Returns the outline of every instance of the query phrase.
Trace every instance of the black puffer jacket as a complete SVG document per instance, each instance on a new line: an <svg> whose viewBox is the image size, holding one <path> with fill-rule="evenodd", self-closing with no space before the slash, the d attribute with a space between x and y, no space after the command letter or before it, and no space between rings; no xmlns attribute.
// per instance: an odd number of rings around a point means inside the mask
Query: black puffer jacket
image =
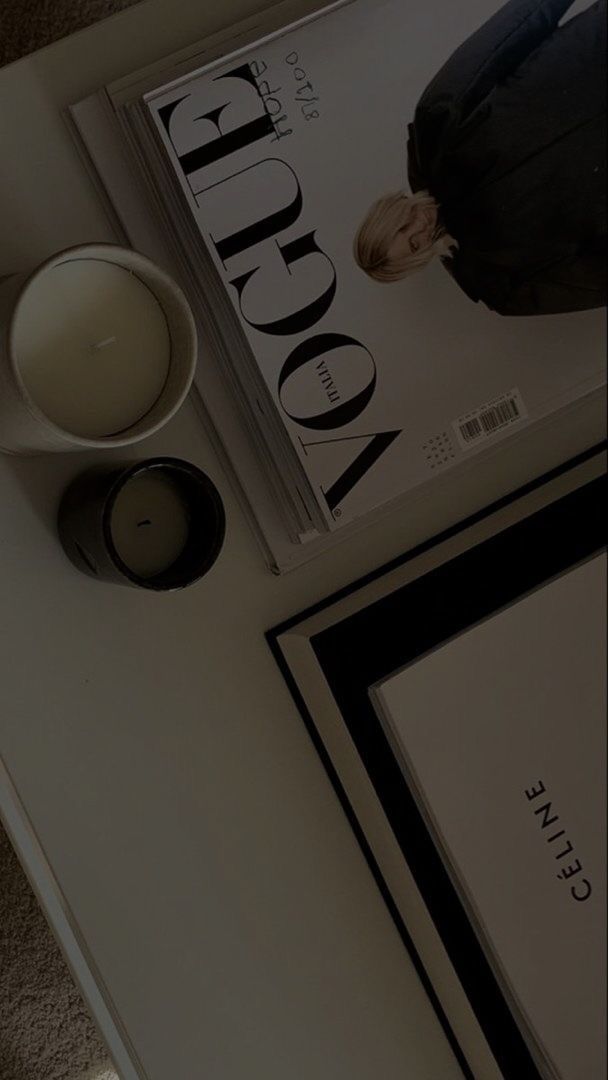
<svg viewBox="0 0 608 1080"><path fill-rule="evenodd" d="M601 0L559 27L558 22L573 0L510 0L454 53L425 91L409 127L408 172L412 191L427 188L439 203L445 228L459 243L459 251L444 263L460 286L472 298L505 315L545 314L598 307L606 303L606 0Z"/></svg>

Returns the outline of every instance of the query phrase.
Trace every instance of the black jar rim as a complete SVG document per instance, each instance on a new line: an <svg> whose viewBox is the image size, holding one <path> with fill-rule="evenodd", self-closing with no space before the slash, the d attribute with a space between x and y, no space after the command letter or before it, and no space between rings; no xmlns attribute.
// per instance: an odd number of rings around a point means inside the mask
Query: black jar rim
<svg viewBox="0 0 608 1080"><path fill-rule="evenodd" d="M105 543L111 560L120 574L138 587L156 591L175 591L193 584L205 575L216 560L224 542L226 525L224 506L218 491L208 476L192 463L173 457L157 457L142 460L119 472L106 497L102 513L102 525ZM185 547L174 563L165 570L151 577L140 577L122 560L114 544L111 527L112 513L118 495L135 476L157 470L168 476L174 482L188 513L189 535Z"/></svg>

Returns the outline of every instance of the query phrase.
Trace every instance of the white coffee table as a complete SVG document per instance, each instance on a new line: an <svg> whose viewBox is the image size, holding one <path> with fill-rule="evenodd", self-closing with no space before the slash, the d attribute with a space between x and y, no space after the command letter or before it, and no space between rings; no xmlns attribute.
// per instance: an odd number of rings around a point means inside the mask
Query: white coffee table
<svg viewBox="0 0 608 1080"><path fill-rule="evenodd" d="M125 1078L160 1080L396 1080L405 1077L447 1080L461 1076L263 636L266 629L418 542L604 438L604 404L597 402L526 438L420 505L415 521L400 513L282 579L270 575L221 467L190 402L161 435L141 445L136 456L174 454L196 462L213 477L225 501L228 523L226 546L208 579L182 594L161 596L91 582L70 567L56 539L53 518L65 483L95 457L72 455L20 460L0 455L0 593L2 600L0 667L0 808L11 835ZM0 275L26 268L68 244L116 239L62 117L62 108L101 84L257 10L258 0L151 0L0 71Z"/></svg>

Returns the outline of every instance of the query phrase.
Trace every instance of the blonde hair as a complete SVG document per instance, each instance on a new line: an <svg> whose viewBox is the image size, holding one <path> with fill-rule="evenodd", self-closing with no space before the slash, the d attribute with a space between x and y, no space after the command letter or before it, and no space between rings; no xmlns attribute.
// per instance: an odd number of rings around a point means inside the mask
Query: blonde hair
<svg viewBox="0 0 608 1080"><path fill-rule="evenodd" d="M435 200L428 191L423 190L411 195L399 192L382 197L373 204L358 231L354 243L354 256L357 263L369 276L380 282L391 282L399 280L426 266L434 256L447 257L458 245L441 225L437 226L428 245L423 250L390 258L388 251L399 230L407 226L414 206L419 206L423 209L439 209Z"/></svg>

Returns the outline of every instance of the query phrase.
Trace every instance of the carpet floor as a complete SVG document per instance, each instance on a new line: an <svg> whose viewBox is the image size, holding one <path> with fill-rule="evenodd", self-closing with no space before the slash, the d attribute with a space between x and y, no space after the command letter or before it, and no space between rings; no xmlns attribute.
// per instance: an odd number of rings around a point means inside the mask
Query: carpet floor
<svg viewBox="0 0 608 1080"><path fill-rule="evenodd" d="M0 1080L117 1080L104 1046L6 834L0 824Z"/></svg>
<svg viewBox="0 0 608 1080"><path fill-rule="evenodd" d="M131 6L139 0L0 0L0 66L11 62L43 46L125 8Z"/></svg>

